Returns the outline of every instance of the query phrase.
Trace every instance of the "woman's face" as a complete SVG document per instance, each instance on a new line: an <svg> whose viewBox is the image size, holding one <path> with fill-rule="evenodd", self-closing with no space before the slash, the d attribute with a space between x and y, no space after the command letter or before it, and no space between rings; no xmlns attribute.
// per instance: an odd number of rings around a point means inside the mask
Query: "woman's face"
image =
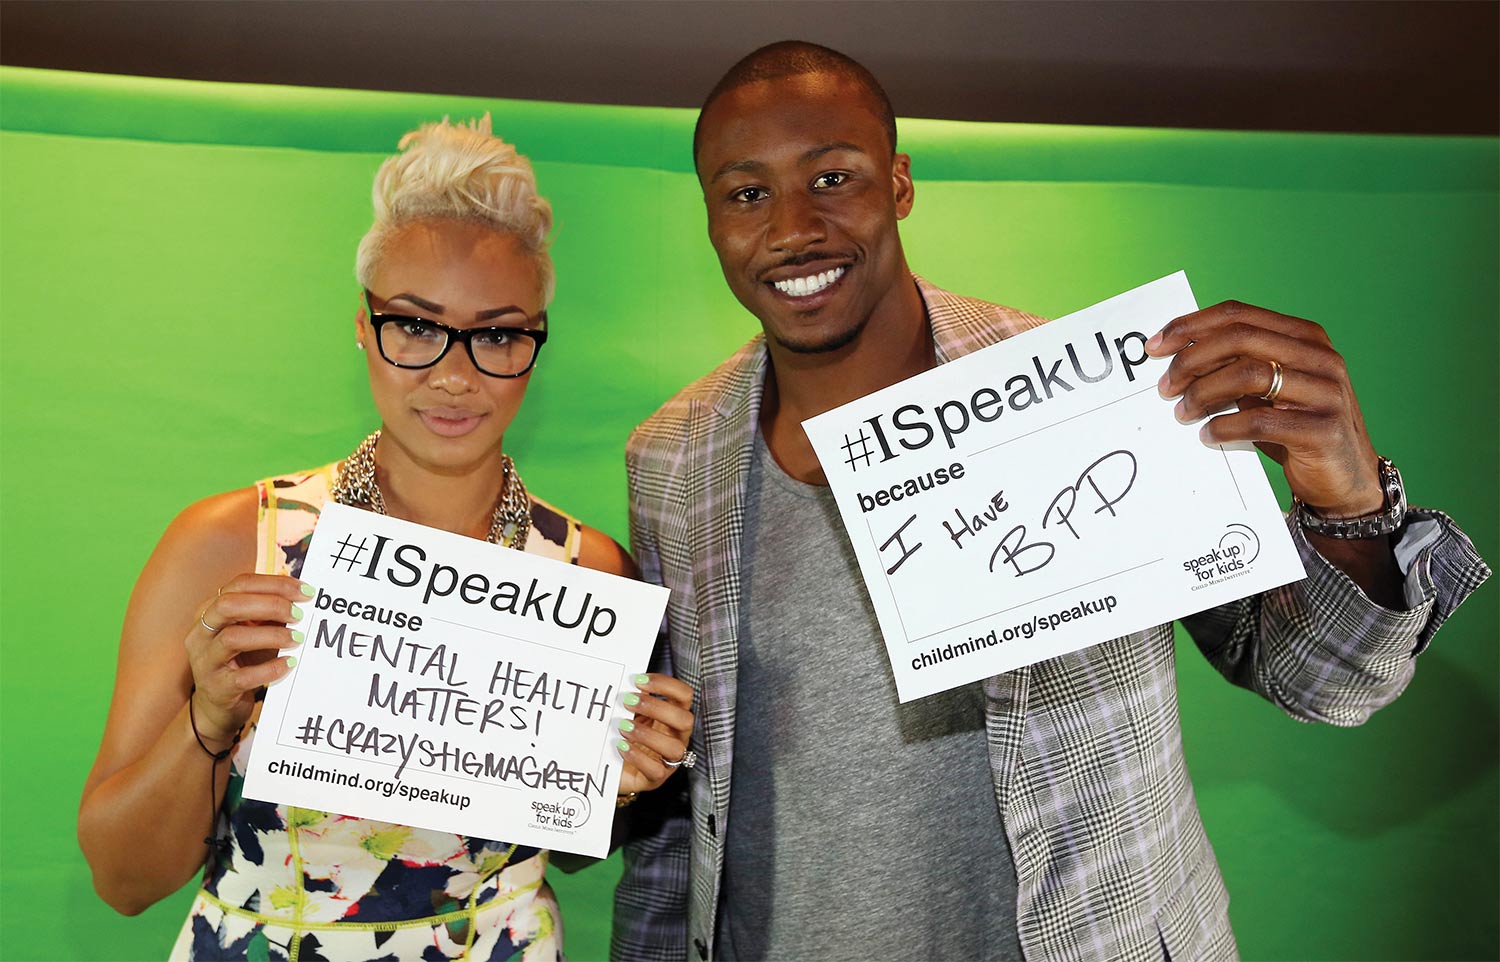
<svg viewBox="0 0 1500 962"><path fill-rule="evenodd" d="M515 237L461 221L432 220L412 223L391 237L375 269L369 286L374 311L420 317L459 329L500 326L533 326L543 308L540 279L535 259L524 252ZM434 366L418 369L397 368L383 358L364 308L356 318L357 337L365 352L374 402L383 424L382 447L390 442L412 461L438 471L466 470L498 455L502 438L519 408L531 375L495 378L478 371L463 345L455 342Z"/></svg>

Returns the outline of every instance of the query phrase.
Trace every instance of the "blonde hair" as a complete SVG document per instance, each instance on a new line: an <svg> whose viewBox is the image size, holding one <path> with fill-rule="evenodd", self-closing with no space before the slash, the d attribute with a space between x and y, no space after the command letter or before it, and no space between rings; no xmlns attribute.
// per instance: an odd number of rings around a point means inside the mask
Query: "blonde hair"
<svg viewBox="0 0 1500 962"><path fill-rule="evenodd" d="M538 194L532 164L511 145L492 134L490 114L466 123L430 122L403 136L398 145L399 153L386 159L378 170L373 187L374 222L358 246L355 277L367 289L392 234L409 223L429 219L452 219L477 224L517 238L525 251L536 259L542 286L543 305L550 304L555 286L554 269L548 250L552 219L550 204Z"/></svg>

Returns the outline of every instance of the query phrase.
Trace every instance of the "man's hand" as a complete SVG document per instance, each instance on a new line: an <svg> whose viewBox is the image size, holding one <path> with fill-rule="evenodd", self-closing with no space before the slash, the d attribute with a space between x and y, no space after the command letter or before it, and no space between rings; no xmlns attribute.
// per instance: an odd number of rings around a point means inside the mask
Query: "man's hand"
<svg viewBox="0 0 1500 962"><path fill-rule="evenodd" d="M1175 355L1158 388L1164 398L1180 397L1174 414L1184 423L1209 418L1200 431L1205 444L1251 441L1283 468L1292 493L1325 518L1349 518L1381 511L1386 498L1379 477L1376 457L1342 357L1318 324L1230 300L1172 320L1145 344L1152 357ZM1388 607L1403 607L1400 579L1388 538L1343 541L1308 535L1318 551L1352 577L1374 600ZM1278 364L1280 372L1279 391L1275 389Z"/></svg>
<svg viewBox="0 0 1500 962"><path fill-rule="evenodd" d="M1200 433L1207 444L1250 440L1283 468L1293 494L1327 518L1353 517L1380 511L1384 503L1375 454L1343 360L1319 324L1229 300L1170 322L1145 345L1152 357L1175 355L1158 388L1164 398L1180 397L1175 413L1179 421L1192 422L1239 406L1239 412L1210 418ZM1283 382L1272 403L1263 399L1272 387L1277 363Z"/></svg>

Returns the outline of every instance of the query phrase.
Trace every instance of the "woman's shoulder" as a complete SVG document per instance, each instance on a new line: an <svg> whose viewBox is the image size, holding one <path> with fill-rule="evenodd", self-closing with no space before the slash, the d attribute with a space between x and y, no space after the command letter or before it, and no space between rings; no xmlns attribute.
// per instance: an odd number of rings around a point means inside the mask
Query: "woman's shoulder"
<svg viewBox="0 0 1500 962"><path fill-rule="evenodd" d="M583 524L579 519L532 494L531 505L532 537L539 537L547 543L548 553L556 551L568 561L597 570L633 578L638 577L635 565L623 547L602 531Z"/></svg>
<svg viewBox="0 0 1500 962"><path fill-rule="evenodd" d="M257 486L250 486L206 497L189 505L180 512L168 528L168 534L193 540L205 546L217 544L247 544L253 547L260 496Z"/></svg>
<svg viewBox="0 0 1500 962"><path fill-rule="evenodd" d="M284 517L280 527L288 527L289 516L306 515L312 525L332 486L338 462L321 467L267 478L253 485L209 496L191 504L181 511L168 527L158 548L163 557L189 564L197 563L214 570L250 571L257 570L263 520L268 513Z"/></svg>
<svg viewBox="0 0 1500 962"><path fill-rule="evenodd" d="M578 561L580 565L604 572L638 580L640 576L638 569L628 552L617 542L604 532L585 526L581 530L580 552Z"/></svg>
<svg viewBox="0 0 1500 962"><path fill-rule="evenodd" d="M270 477L258 482L254 489L259 493L261 503L272 509L282 506L280 502L287 502L289 506L317 509L329 498L335 484L342 461L337 461L316 468Z"/></svg>
<svg viewBox="0 0 1500 962"><path fill-rule="evenodd" d="M532 536L541 538L552 545L571 548L576 546L579 531L584 527L579 519L529 491L530 511Z"/></svg>
<svg viewBox="0 0 1500 962"><path fill-rule="evenodd" d="M148 569L179 577L189 572L212 572L215 578L222 574L253 570L256 556L257 522L260 500L257 487L251 486L214 495L189 504L169 524L158 545Z"/></svg>

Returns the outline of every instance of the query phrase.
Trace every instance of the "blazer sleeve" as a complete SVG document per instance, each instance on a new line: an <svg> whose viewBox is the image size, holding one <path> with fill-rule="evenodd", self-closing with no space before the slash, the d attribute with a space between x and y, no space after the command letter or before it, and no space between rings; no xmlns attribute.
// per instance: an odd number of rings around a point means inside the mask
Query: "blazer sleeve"
<svg viewBox="0 0 1500 962"><path fill-rule="evenodd" d="M680 962L687 957L687 928L691 834L692 828L686 770L678 770L661 788L643 795L621 812L624 841L622 850L624 869L615 897L610 959L631 962ZM630 536L632 551L645 581L664 584L654 527L650 522L638 481L639 464L627 455L627 470L630 482ZM665 618L652 659L651 671L672 674L671 648Z"/></svg>
<svg viewBox="0 0 1500 962"><path fill-rule="evenodd" d="M1469 539L1445 513L1411 508L1407 524L1396 541L1396 554L1405 576L1406 612L1387 609L1370 600L1355 583L1318 553L1291 516L1286 520L1308 575L1307 579L1182 619L1198 647L1219 672L1235 684L1257 692L1298 720L1344 726L1356 726L1399 695L1413 675L1416 659L1445 620L1491 573Z"/></svg>

